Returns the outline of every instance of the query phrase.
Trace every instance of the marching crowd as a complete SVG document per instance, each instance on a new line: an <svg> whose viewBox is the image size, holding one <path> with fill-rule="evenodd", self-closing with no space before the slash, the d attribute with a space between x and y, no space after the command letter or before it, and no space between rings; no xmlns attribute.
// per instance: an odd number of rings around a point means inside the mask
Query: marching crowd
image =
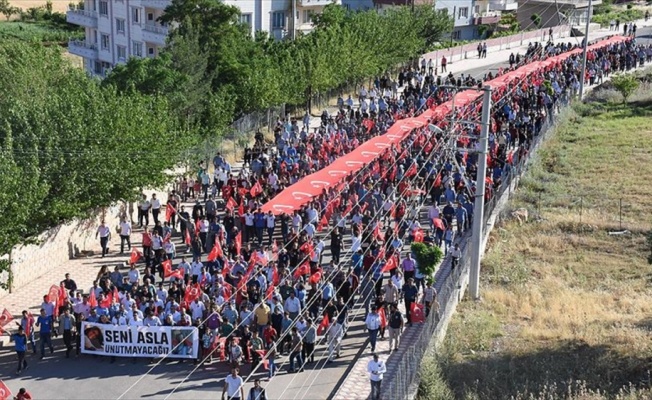
<svg viewBox="0 0 652 400"><path fill-rule="evenodd" d="M424 274L406 245L415 241L442 248L454 269L462 256L459 239L471 227L476 174L479 125L431 121L445 129L418 128L407 139L345 180L340 190L330 189L290 214L263 213L260 207L280 191L310 173L320 169L375 135L382 134L393 122L451 99L454 92L449 86L477 86L482 82L470 76L435 76L436 71L415 68L402 71L396 83L387 77L377 79L373 88L360 90L357 108L351 98L339 99L337 115L323 114L320 127L309 133L310 118L307 114L302 121L280 118L275 129L275 143L267 148L261 137L254 149L247 149L247 164L237 173L219 153L213 161L214 174L202 163L192 177L183 177L166 200L144 196L138 206L138 228L143 227L141 247L132 246L133 228L127 217L114 229L103 223L97 231L105 256L113 229L120 236L121 252L131 252L128 266L102 267L91 288L81 290L67 274L56 289L45 296L38 317L24 311L13 338L19 359L18 374L26 368L28 347L43 358L47 349L54 352L51 335L62 335L67 357L80 351L80 333L82 321L127 326L197 326L201 351L194 363L211 363L214 357L229 362L233 368L228 393L242 393L238 369L249 363L252 372L266 369L269 380L277 373L279 357L288 356L288 372L300 372L314 364L317 345L325 344L329 361L337 358L347 330L351 307L370 304L365 322L372 353L387 329L391 348L396 350L405 325L420 321L438 309L433 277ZM494 92L485 197L489 201L515 167L527 156L532 142L560 102L572 96L580 82L581 55L530 75ZM650 58L649 50L630 42L590 52L587 78L634 67L641 51ZM384 365L376 356L370 369L374 398L379 396ZM568 46L538 46L524 57L522 62L568 50ZM458 110L461 120L479 114L481 102L475 102ZM515 57L499 75L519 67L520 57ZM456 140L458 151L450 152L443 145ZM397 86L406 86L399 96ZM34 340L38 329L39 347Z"/></svg>

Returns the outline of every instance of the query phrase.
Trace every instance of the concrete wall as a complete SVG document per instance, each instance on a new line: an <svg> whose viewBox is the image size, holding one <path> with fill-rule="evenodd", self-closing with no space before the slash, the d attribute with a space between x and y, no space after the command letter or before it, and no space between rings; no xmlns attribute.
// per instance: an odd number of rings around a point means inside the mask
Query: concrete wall
<svg viewBox="0 0 652 400"><path fill-rule="evenodd" d="M36 244L15 247L10 254L2 258L10 257L12 264L11 268L13 273L12 291L17 290L34 280L42 276L51 269L61 265L76 257L88 254L98 254L101 250L99 240L94 237L103 216L116 238L115 227L119 225L120 217L126 213L132 217L132 222L136 222L137 216L135 209L135 203L131 204L121 203L97 212L96 217L83 220L76 220L60 225L40 234ZM145 192L149 198L154 193L163 201L167 199L167 191L150 191ZM115 253L117 240L113 239L109 250ZM0 281L6 282L9 274L5 272L0 275ZM7 291L0 289L0 297L7 295Z"/></svg>

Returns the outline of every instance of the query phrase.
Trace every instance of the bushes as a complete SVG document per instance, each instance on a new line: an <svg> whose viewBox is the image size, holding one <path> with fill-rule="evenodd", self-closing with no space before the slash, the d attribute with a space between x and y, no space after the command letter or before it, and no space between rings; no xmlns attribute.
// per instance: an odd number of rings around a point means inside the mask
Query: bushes
<svg viewBox="0 0 652 400"><path fill-rule="evenodd" d="M437 246L433 246L418 242L414 242L411 246L411 250L414 255L419 271L427 278L433 278L437 267L443 258L443 251Z"/></svg>

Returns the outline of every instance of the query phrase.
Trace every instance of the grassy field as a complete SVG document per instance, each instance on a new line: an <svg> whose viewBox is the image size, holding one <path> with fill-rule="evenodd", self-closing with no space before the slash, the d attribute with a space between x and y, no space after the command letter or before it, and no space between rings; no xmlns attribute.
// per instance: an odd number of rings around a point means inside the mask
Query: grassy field
<svg viewBox="0 0 652 400"><path fill-rule="evenodd" d="M566 115L556 134L543 147L512 202L511 207L527 207L535 217L523 225L509 222L494 230L482 267L482 302L463 301L452 321L443 347L436 357L425 362L421 399L507 399L511 398L556 399L652 399L649 389L652 385L652 268L646 260L651 251L645 237L652 225L652 101L648 88L640 90L636 99L627 105L607 102L580 105ZM610 235L609 231L620 230L619 205L621 198L623 227L631 232L623 235Z"/></svg>
<svg viewBox="0 0 652 400"><path fill-rule="evenodd" d="M71 37L83 38L84 34L82 30L73 31L55 26L46 21L32 22L18 22L14 21L6 22L0 22L0 38L16 38L21 40L42 42L49 43L66 43Z"/></svg>

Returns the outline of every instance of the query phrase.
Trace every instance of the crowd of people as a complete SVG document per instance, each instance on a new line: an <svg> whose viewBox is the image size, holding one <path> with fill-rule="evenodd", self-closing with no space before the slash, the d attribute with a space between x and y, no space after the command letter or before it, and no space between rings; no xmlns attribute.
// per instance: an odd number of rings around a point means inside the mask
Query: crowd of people
<svg viewBox="0 0 652 400"><path fill-rule="evenodd" d="M315 366L316 347L323 344L330 362L340 356L340 345L347 332L352 307L370 305L365 321L372 353L388 329L391 349L398 349L403 326L413 324L415 304L424 306L426 317L437 310L437 293L432 276L425 276L406 245L415 241L442 248L454 268L461 260L460 240L472 224L477 161L479 125L439 120L430 121L443 129L417 128L405 140L345 179L339 189L330 188L290 214L262 213L261 206L290 185L329 164L372 137L381 134L395 122L450 100L458 87L482 85L482 80L469 76L437 76L435 70L411 68L401 71L396 82L388 77L378 78L373 87L358 92L357 107L351 97L339 100L336 115L323 114L320 126L310 133L310 115L300 120L280 118L274 130L275 142L268 146L261 137L254 149L247 149L246 163L237 174L220 153L213 159L213 173L202 163L191 177L183 177L165 201L144 195L138 206L138 227L143 229L140 249L132 243L133 230L127 217L115 228L121 239L121 252L131 252L129 266L102 267L91 288L82 291L68 274L60 283L58 294L45 296L37 319L26 311L13 337L19 357L18 374L26 368L28 346L43 359L46 347L54 351L50 335L62 334L67 356L80 353L80 333L83 321L124 326L197 326L201 350L194 363L211 364L214 358L230 363L232 371L228 392L239 393L242 382L237 373L247 364L252 374L266 369L269 380L278 372L279 357L286 355L290 374ZM490 200L518 163L525 159L533 141L560 103L576 93L581 71L581 56L574 56L494 91L485 199ZM640 51L650 51L631 41L589 52L587 71L604 72L633 68ZM535 58L540 59L571 49L573 45L536 45L523 57L515 55L499 76ZM457 110L462 121L479 114L482 104L477 100ZM112 229L103 223L98 230L104 257ZM375 358L376 364L369 366L373 382L382 381L385 366ZM457 151L444 147L450 140L457 142ZM34 333L38 328L40 347L35 346ZM379 391L379 383L373 383L374 393Z"/></svg>

